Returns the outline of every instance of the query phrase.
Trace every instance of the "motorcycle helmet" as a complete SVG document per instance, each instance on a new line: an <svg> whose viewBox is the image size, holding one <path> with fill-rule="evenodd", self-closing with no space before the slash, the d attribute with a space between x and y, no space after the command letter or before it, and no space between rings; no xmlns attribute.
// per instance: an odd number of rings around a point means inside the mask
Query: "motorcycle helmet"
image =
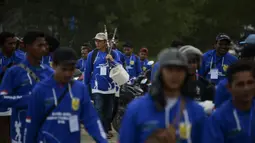
<svg viewBox="0 0 255 143"><path fill-rule="evenodd" d="M180 52L186 56L189 62L194 62L199 63L199 66L198 69L201 65L201 60L202 62L201 58L203 54L199 49L194 47L190 45L188 45L181 47L179 50Z"/></svg>
<svg viewBox="0 0 255 143"><path fill-rule="evenodd" d="M180 66L187 67L188 65L187 59L186 56L185 56L176 48L169 48L167 49L166 49L161 52L160 53L158 57L158 59L160 67L169 66Z"/></svg>
<svg viewBox="0 0 255 143"><path fill-rule="evenodd" d="M160 53L158 57L159 67L160 67L158 71L156 72L155 76L155 80L152 81L152 84L149 90L149 94L151 95L153 100L155 101L155 105L157 109L162 110L163 110L166 104L166 103L163 91L162 75L160 71L161 68L169 66L176 66L185 68L186 71L187 69L187 74L184 84L186 84L188 80L188 64L187 57L183 54L176 48L167 48L169 49L165 49L161 52Z"/></svg>

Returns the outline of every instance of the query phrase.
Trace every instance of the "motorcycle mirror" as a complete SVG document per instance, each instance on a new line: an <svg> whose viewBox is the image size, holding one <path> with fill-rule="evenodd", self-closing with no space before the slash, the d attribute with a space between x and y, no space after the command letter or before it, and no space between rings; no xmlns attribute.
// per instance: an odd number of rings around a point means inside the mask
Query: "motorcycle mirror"
<svg viewBox="0 0 255 143"><path fill-rule="evenodd" d="M153 65L154 63L154 61L150 61L146 64L149 66Z"/></svg>

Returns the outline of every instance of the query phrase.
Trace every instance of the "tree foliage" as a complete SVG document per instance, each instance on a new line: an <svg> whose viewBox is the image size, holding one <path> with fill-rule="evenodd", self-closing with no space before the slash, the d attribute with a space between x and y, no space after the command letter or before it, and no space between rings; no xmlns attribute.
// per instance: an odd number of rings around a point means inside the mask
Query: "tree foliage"
<svg viewBox="0 0 255 143"><path fill-rule="evenodd" d="M243 30L243 26L248 24L255 25L255 19L253 19L252 11L255 6L255 1L249 0L244 1L238 0L234 1L226 0L222 1L218 0L127 0L56 0L52 1L48 0L21 0L18 2L14 0L6 0L9 2L0 8L0 13L3 13L2 19L5 29L22 35L26 31L32 28L40 29L52 34L56 33L60 36L61 44L65 45L69 44L70 40L74 40L74 47L78 48L83 42L91 41L96 33L104 30L102 25L106 24L110 34L116 26L118 30L119 39L132 41L137 49L141 46L146 45L150 48L151 54L156 53L161 49L170 46L172 40L177 39L182 39L188 44L192 44L202 49L210 48L210 45L214 43L216 34L224 32L228 34L237 41L240 37L240 34ZM22 13L19 19L15 20L15 24L10 24L6 21L10 20L14 13L8 12L14 9L19 11L17 13ZM70 30L70 21L71 17L75 17L75 30Z"/></svg>

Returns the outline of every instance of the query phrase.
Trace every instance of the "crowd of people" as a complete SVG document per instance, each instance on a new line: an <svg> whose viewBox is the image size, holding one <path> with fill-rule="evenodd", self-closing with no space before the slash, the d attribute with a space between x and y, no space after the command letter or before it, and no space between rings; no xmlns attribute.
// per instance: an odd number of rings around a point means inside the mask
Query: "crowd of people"
<svg viewBox="0 0 255 143"><path fill-rule="evenodd" d="M196 47L176 41L172 43L171 47L161 51L158 56L158 60L153 66L147 64L149 52L145 46L140 49L137 56L134 52L134 46L128 41L122 45L123 50L118 49L118 37L115 37L115 41L110 50L107 43L108 37L105 33L97 33L94 39L96 48L94 50L89 43L84 43L81 47L81 59L72 48L61 48L58 40L39 31L31 31L26 33L22 39L18 39L13 33L3 31L0 35L0 45L1 49L0 56L0 82L0 143L79 143L81 139L80 128L81 123L97 143L107 143L109 139L113 137L111 124L116 112L121 87L109 76L111 68L117 65L122 65L129 75L130 79L134 79L148 70L152 71L150 76L151 84L148 93L131 101L126 110L122 121L118 139L119 143L138 143L142 142L151 143L184 142L191 143L241 143L255 143L255 120L253 114L255 110L254 103L255 81L254 61L255 57L255 38L242 42L243 46L239 57L234 56L229 53L232 40L228 35L224 34L217 35L214 49L203 53ZM215 106L214 111L208 113L197 102L212 101ZM82 72L81 80L73 80L73 74L78 70Z"/></svg>

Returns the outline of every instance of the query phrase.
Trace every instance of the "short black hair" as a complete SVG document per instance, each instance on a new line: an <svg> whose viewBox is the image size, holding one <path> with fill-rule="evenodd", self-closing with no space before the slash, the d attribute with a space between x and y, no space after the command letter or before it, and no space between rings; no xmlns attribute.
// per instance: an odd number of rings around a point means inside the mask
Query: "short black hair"
<svg viewBox="0 0 255 143"><path fill-rule="evenodd" d="M255 57L255 45L245 45L245 47L241 50L240 54L240 58L248 58Z"/></svg>
<svg viewBox="0 0 255 143"><path fill-rule="evenodd" d="M46 36L46 40L49 46L49 50L50 52L54 52L58 47L59 49L60 43L55 37L51 36Z"/></svg>
<svg viewBox="0 0 255 143"><path fill-rule="evenodd" d="M27 44L31 44L35 41L36 41L37 38L42 37L46 37L44 33L39 31L29 31L31 32L27 32L24 37L23 40L25 47Z"/></svg>
<svg viewBox="0 0 255 143"><path fill-rule="evenodd" d="M177 48L179 46L184 46L184 43L180 40L173 40L171 44L171 47L173 47Z"/></svg>
<svg viewBox="0 0 255 143"><path fill-rule="evenodd" d="M255 78L254 67L254 63L255 62L251 61L240 60L235 63L231 65L230 66L228 69L227 74L227 78L229 83L232 83L234 79L233 80L233 75L237 73L247 71L252 72L254 78Z"/></svg>
<svg viewBox="0 0 255 143"><path fill-rule="evenodd" d="M3 46L7 38L11 38L15 37L15 34L14 33L6 32L1 32L0 35L0 46Z"/></svg>
<svg viewBox="0 0 255 143"><path fill-rule="evenodd" d="M55 52L54 50L53 57L53 62L55 65L66 64L76 64L76 62L78 59L77 53L71 48L58 48Z"/></svg>

